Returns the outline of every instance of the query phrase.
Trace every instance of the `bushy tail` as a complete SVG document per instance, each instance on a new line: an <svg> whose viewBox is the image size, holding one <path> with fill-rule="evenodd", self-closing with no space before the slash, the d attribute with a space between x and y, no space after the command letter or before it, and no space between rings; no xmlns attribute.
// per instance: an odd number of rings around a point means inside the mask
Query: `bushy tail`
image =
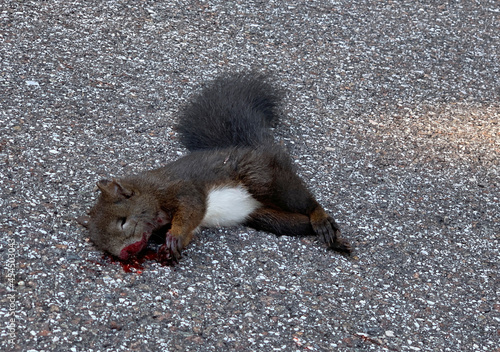
<svg viewBox="0 0 500 352"><path fill-rule="evenodd" d="M223 76L215 80L190 102L181 114L177 129L180 135L181 142L190 150L222 148L234 146L259 146L273 141L270 128L276 124L278 119L276 109L279 99L277 94L261 74L248 73Z"/></svg>

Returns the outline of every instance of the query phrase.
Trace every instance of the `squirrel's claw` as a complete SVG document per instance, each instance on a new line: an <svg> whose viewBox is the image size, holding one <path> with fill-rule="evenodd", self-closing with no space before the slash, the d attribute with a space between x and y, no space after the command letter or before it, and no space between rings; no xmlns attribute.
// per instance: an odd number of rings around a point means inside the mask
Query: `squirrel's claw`
<svg viewBox="0 0 500 352"><path fill-rule="evenodd" d="M330 248L334 250L348 254L352 253L352 248L348 241L340 237L340 230L334 219L329 216L319 221L310 222L314 231L317 235L321 241L322 241Z"/></svg>
<svg viewBox="0 0 500 352"><path fill-rule="evenodd" d="M159 258L163 261L171 261L175 263L178 263L181 256L181 252L182 246L181 241L180 241L169 233L167 233L165 243L159 248L158 253Z"/></svg>

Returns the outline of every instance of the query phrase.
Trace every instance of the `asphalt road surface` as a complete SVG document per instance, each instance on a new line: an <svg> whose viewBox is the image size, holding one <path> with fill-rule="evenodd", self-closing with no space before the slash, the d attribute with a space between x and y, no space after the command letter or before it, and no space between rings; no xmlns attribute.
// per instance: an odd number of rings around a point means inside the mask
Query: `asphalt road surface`
<svg viewBox="0 0 500 352"><path fill-rule="evenodd" d="M500 351L499 251L500 228L500 5L498 1L260 1L3 1L0 5L0 215L0 350L10 351ZM95 181L162 166L186 153L173 129L179 109L206 82L226 71L266 71L284 92L282 121L276 129L276 139L288 148L299 171L321 203L334 215L356 250L350 259L327 250L312 238L279 237L243 227L203 230L185 251L179 265L172 268L150 260L130 269L110 260L92 245L85 230L74 221L95 202Z"/></svg>

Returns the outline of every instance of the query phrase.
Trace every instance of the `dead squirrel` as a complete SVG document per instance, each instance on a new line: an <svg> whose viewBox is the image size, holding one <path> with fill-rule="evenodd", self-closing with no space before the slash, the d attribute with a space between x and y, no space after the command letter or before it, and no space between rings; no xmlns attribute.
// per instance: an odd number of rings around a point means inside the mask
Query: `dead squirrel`
<svg viewBox="0 0 500 352"><path fill-rule="evenodd" d="M146 247L153 231L163 230L167 232L165 242L159 249L160 256L177 262L182 249L188 245L197 229L202 227L225 226L241 224L280 235L315 235L330 248L340 252L351 253L351 245L340 236L340 230L335 222L317 202L297 175L287 153L273 142L270 128L276 124L278 97L274 90L264 77L258 74L233 74L219 78L201 92L182 112L177 128L182 143L193 152L161 168L122 178L100 180L97 185L101 192L96 205L89 212L89 216L80 217L79 222L89 229L91 240L100 248L124 260L136 255Z"/></svg>

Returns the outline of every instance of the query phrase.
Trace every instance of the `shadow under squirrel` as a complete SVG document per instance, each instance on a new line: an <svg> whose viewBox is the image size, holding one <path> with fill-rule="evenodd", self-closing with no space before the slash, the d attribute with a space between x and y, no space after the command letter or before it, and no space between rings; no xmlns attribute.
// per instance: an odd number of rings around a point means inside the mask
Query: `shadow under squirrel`
<svg viewBox="0 0 500 352"><path fill-rule="evenodd" d="M91 240L100 248L125 261L144 250L153 232L162 230L166 232L165 241L158 250L161 258L177 262L182 249L188 245L197 229L203 227L226 226L241 224L280 235L299 236L315 235L331 249L348 254L352 251L350 244L340 236L339 227L315 199L296 173L288 155L280 146L274 143L270 128L277 123L277 106L279 99L275 91L262 75L249 73L222 76L213 82L188 104L181 114L177 128L181 141L191 153L161 168L126 177L100 180L97 185L101 193L95 206L77 221L89 229Z"/></svg>

